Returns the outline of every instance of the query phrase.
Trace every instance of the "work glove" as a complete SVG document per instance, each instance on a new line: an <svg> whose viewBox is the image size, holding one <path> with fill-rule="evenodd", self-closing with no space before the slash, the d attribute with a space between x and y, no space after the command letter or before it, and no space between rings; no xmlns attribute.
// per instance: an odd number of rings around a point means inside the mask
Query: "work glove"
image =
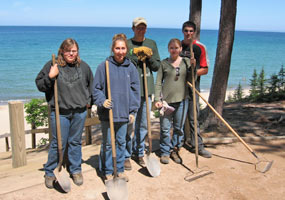
<svg viewBox="0 0 285 200"><path fill-rule="evenodd" d="M135 119L135 116L132 114L130 114L129 117L129 124L130 124L134 123Z"/></svg>
<svg viewBox="0 0 285 200"><path fill-rule="evenodd" d="M137 55L138 59L139 60L143 62L144 62L146 58L150 58L153 54L152 49L144 46L142 46L140 47L134 48L133 53Z"/></svg>
<svg viewBox="0 0 285 200"><path fill-rule="evenodd" d="M104 106L105 108L110 110L111 108L112 110L113 105L112 101L108 99L106 99L103 104L103 108Z"/></svg>

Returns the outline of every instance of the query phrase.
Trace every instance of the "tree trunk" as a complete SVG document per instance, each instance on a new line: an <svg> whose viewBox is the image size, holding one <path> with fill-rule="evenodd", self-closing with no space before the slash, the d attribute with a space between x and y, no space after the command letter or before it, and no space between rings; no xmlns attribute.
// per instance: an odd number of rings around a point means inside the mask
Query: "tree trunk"
<svg viewBox="0 0 285 200"><path fill-rule="evenodd" d="M209 103L216 109L218 113L222 115L224 101L225 99L228 79L230 68L231 57L234 39L235 27L236 16L237 0L221 0L221 15L219 29L218 43L215 61L214 71L211 88L209 98ZM215 118L212 114L207 117L211 121Z"/></svg>
<svg viewBox="0 0 285 200"><path fill-rule="evenodd" d="M202 2L202 0L190 0L190 9L189 20L195 23L196 25L196 38L199 42L200 40L200 32L201 18Z"/></svg>

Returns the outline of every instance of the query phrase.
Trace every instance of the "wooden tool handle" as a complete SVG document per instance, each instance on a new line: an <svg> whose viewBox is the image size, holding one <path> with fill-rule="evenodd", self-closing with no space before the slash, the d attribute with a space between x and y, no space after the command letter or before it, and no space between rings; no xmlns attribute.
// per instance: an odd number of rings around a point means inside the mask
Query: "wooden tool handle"
<svg viewBox="0 0 285 200"><path fill-rule="evenodd" d="M116 158L116 154L115 137L114 127L113 118L113 114L112 107L109 111L109 120L110 126L111 138L112 156L114 172L114 177L117 177L117 171ZM111 95L110 77L109 72L109 63L106 59L106 66L105 64L106 70L107 88L108 99L111 101L112 100Z"/></svg>
<svg viewBox="0 0 285 200"><path fill-rule="evenodd" d="M148 91L146 71L146 63L147 62L143 61L143 67L144 83L145 98L146 104L147 126L148 133L149 147L148 156L152 151L152 143L151 126L150 115L149 106Z"/></svg>

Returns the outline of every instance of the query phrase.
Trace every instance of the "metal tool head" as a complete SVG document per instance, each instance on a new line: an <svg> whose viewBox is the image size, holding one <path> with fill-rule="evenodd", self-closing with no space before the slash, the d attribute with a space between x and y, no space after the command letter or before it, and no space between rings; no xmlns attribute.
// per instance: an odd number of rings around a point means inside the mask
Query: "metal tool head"
<svg viewBox="0 0 285 200"><path fill-rule="evenodd" d="M259 160L255 165L255 170L261 172L261 173L265 173L270 170L271 167L273 163L273 159L272 161L269 161L265 159L259 159Z"/></svg>
<svg viewBox="0 0 285 200"><path fill-rule="evenodd" d="M128 198L128 193L127 184L125 180L121 178L116 177L110 180L106 181L105 180L106 191L107 189L107 194L110 199L111 200L127 200Z"/></svg>
<svg viewBox="0 0 285 200"><path fill-rule="evenodd" d="M69 175L65 169L65 168L58 166L57 166L53 172L55 176L57 181L62 189L67 193L71 190L71 187Z"/></svg>
<svg viewBox="0 0 285 200"><path fill-rule="evenodd" d="M160 165L160 164L156 157L151 154L147 154L146 157L146 166L148 171L152 177L156 177L160 175L160 170L161 172Z"/></svg>

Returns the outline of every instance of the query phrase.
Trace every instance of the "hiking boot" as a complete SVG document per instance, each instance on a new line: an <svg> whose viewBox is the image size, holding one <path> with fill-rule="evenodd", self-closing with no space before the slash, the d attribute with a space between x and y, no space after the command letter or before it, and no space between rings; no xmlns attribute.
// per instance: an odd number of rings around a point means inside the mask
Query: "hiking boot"
<svg viewBox="0 0 285 200"><path fill-rule="evenodd" d="M171 158L175 163L180 164L182 163L182 161L179 155L178 156L178 152L174 151L172 151L170 155Z"/></svg>
<svg viewBox="0 0 285 200"><path fill-rule="evenodd" d="M206 158L211 158L212 156L211 152L210 152L203 148L201 148L200 150L199 148L198 154L203 157Z"/></svg>
<svg viewBox="0 0 285 200"><path fill-rule="evenodd" d="M72 174L72 179L75 185L76 184L78 186L82 185L83 183L83 177L81 171L80 173Z"/></svg>
<svg viewBox="0 0 285 200"><path fill-rule="evenodd" d="M53 186L55 180L57 179L53 176L49 176L45 175L44 178L45 176L45 186L50 189L54 188L54 184Z"/></svg>
<svg viewBox="0 0 285 200"><path fill-rule="evenodd" d="M161 156L160 161L162 164L169 164L169 156Z"/></svg>
<svg viewBox="0 0 285 200"><path fill-rule="evenodd" d="M140 156L135 156L134 155L133 160L139 164L139 165L144 166L145 166L145 163L143 159L143 156L139 157Z"/></svg>
<svg viewBox="0 0 285 200"><path fill-rule="evenodd" d="M212 154L203 147L199 149L198 152L199 155L205 158L211 158L212 156ZM192 153L195 153L195 147L194 147L190 149L191 154Z"/></svg>
<svg viewBox="0 0 285 200"><path fill-rule="evenodd" d="M131 170L132 168L131 163L129 158L127 159L125 159L124 165L124 169L127 170Z"/></svg>
<svg viewBox="0 0 285 200"><path fill-rule="evenodd" d="M117 177L118 175L118 178L124 179L127 183L129 180L129 179L127 175L123 172L122 173L118 173Z"/></svg>

